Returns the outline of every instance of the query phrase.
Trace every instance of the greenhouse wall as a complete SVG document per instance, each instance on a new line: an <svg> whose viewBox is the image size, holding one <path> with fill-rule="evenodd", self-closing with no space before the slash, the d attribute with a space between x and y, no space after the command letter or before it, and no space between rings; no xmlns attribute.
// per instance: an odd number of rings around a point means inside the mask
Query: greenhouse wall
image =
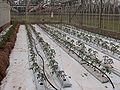
<svg viewBox="0 0 120 90"><path fill-rule="evenodd" d="M2 27L7 24L10 23L10 5L5 1L0 0L0 27Z"/></svg>

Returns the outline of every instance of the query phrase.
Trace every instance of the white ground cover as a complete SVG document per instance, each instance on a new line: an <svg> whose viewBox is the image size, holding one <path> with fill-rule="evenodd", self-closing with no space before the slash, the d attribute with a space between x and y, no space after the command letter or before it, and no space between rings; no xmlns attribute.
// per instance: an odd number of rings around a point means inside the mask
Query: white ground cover
<svg viewBox="0 0 120 90"><path fill-rule="evenodd" d="M95 47L95 46L91 47L86 44L85 45L87 50L88 50L89 48L92 48L92 50L97 51L98 53L97 55L100 61L102 61L104 59L103 56L106 56L106 54L105 54L95 49L95 48L92 47ZM109 58L113 59L113 62L114 62L113 67L115 68L116 71L120 72L120 61L117 60L111 57ZM80 40L80 39L77 38L62 31L60 32L65 33L67 35L67 37L70 37L70 40L74 40L74 44L76 44L76 41ZM60 29L51 26L53 26L47 25L48 27L51 27L57 30L59 30L60 31ZM101 50L104 50L103 52L105 52L105 50L103 49L100 46ZM120 79L119 82L120 82ZM82 41L82 40L81 40ZM108 56L108 55L107 55Z"/></svg>
<svg viewBox="0 0 120 90"><path fill-rule="evenodd" d="M79 29L73 26L67 25L67 29L68 28L72 30L76 30L84 32L85 31L86 33L85 32L86 36L88 33L94 37L96 36L100 36L98 37L102 39L105 41L112 42L117 45L120 45L120 40L117 40L117 43L115 39L101 35L93 33L86 31L82 29ZM65 27L64 24L63 27ZM103 37L104 37L104 38L103 39Z"/></svg>
<svg viewBox="0 0 120 90"><path fill-rule="evenodd" d="M64 90L113 90L110 84L110 83L103 84L101 83L95 78L90 74L78 63L65 52L54 42L40 29L42 28L39 28L39 27L35 25L35 28L37 32L40 32L42 37L43 37L44 41L48 42L51 46L51 47L55 49L56 53L56 58L57 62L59 62L60 67L63 68L66 73L66 74L71 76L72 88L68 88ZM104 87L107 86L107 88ZM117 88L115 89L117 90Z"/></svg>
<svg viewBox="0 0 120 90"><path fill-rule="evenodd" d="M84 30L75 28L74 26L69 26L69 24L67 28L69 28L71 30L77 31L76 30L80 33L80 32L84 32L85 35L93 35L91 36L95 38L96 36L103 40L104 41L110 42L109 43L108 45L110 45L110 43L113 43L116 45L120 46L120 41L119 39L117 43L115 40L116 39L106 37L101 35L92 33ZM67 27L63 25L62 28L63 28ZM120 47L117 49L120 50ZM109 50L109 52L110 52L110 51Z"/></svg>
<svg viewBox="0 0 120 90"><path fill-rule="evenodd" d="M109 75L114 84L116 85L118 86L115 86L120 88L120 77L112 73L113 74ZM114 68L113 69L119 72L120 72L120 61L117 60L111 57L112 58L114 62L113 66ZM93 48L91 49L98 52L98 55L97 55L100 60L103 60L103 56L107 55L103 53L102 53L99 51L98 51L92 47L89 46L85 44L85 45L88 51L89 48ZM75 40L74 44L77 44L75 43L77 40L77 39L72 36L72 37L70 37L72 35L65 34L69 37L71 38L70 39L71 41L73 38L74 42ZM56 29L60 31L59 29L55 28ZM47 24L47 26L48 26L48 25ZM50 27L50 26L49 25L49 27ZM54 27L53 26L53 28L54 28ZM119 90L119 89L118 88L118 90Z"/></svg>
<svg viewBox="0 0 120 90"><path fill-rule="evenodd" d="M19 31L19 32L17 36L17 40L14 48L10 56L10 65L8 69L6 78L2 81L1 89L0 90L36 90L35 87L33 80L33 76L30 70L29 71L28 55L28 49L27 42L26 33L25 26L21 25Z"/></svg>
<svg viewBox="0 0 120 90"><path fill-rule="evenodd" d="M10 65L8 69L6 78L2 81L2 84L0 90L36 90L36 87L34 82L33 81L33 75L31 70L29 70L28 53L27 37L25 29L25 26L21 25L20 28L19 32L17 36L17 40L14 48L10 56ZM36 31L41 33L41 37L43 37L44 41L48 42L50 44L51 48L54 48L56 52L56 60L59 64L61 68L65 71L67 75L71 76L71 78L70 80L72 84L72 87L70 88L66 88L63 90L113 90L112 86L111 85L110 83L103 84L100 82L88 72L77 62L64 51L43 32L37 25L34 25L36 30ZM116 87L114 90L120 90L120 82L118 82L120 79L119 77L112 75L112 77L115 77L113 81L115 83L115 87ZM49 90L54 90L52 89L46 89ZM40 48L39 49L40 51Z"/></svg>

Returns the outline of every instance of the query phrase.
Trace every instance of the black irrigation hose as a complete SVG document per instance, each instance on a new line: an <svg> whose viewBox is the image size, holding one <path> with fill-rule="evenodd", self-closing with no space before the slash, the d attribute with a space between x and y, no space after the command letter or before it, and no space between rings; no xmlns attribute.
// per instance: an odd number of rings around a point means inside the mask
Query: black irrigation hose
<svg viewBox="0 0 120 90"><path fill-rule="evenodd" d="M86 61L81 58L81 59L92 66L97 69L106 76L109 80L113 88L115 88L115 87L112 81L107 74L97 67L90 63ZM78 57L79 55L77 53L72 50Z"/></svg>
<svg viewBox="0 0 120 90"><path fill-rule="evenodd" d="M95 68L97 69L106 76L109 80L113 88L115 88L115 87L112 81L109 77L108 75L98 68L92 64L84 60L85 62L91 65ZM73 52L78 56L74 51ZM38 26L40 27L39 24ZM82 57L81 59L83 60Z"/></svg>
<svg viewBox="0 0 120 90"><path fill-rule="evenodd" d="M34 40L35 49L40 58L42 59L43 63L43 72L46 79L49 84L56 90L58 90L48 79L45 73L44 64L45 66L44 61L43 57L38 53L37 47L36 47L34 38L32 36L33 42Z"/></svg>
<svg viewBox="0 0 120 90"><path fill-rule="evenodd" d="M37 48L35 44L35 41L33 37L31 37L34 41L35 49L38 55L39 55L43 62L43 73L48 83L56 90L59 90L53 85L52 84L48 79L45 73L44 68L44 60L40 54L38 53ZM28 29L27 26L26 29ZM30 33L29 30L28 33ZM29 39L30 39L30 38L29 37Z"/></svg>

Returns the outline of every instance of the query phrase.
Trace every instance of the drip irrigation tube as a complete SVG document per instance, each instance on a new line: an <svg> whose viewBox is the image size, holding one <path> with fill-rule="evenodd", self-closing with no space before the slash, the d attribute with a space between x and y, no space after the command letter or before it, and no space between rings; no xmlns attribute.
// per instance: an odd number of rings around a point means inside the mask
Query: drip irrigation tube
<svg viewBox="0 0 120 90"><path fill-rule="evenodd" d="M115 88L115 87L111 79L110 79L108 75L101 70L95 66L86 61L85 62L87 63L93 66L93 67L97 69L106 76L109 80L113 88ZM47 35L49 35L48 32L44 31ZM52 36L49 37L50 36L47 36L51 39L50 37L51 37ZM73 52L78 56L74 51ZM40 26L39 25L39 27L40 27ZM43 29L43 28L42 27L42 29ZM52 39L53 39L53 38L52 37ZM56 40L55 39L55 41L56 41ZM81 57L81 59L82 59L82 58Z"/></svg>
<svg viewBox="0 0 120 90"><path fill-rule="evenodd" d="M32 38L34 42L35 48L35 49L39 57L42 59L43 63L43 72L46 79L49 84L56 90L58 90L48 79L45 73L44 64L44 59L43 58L39 53L35 44L35 41L33 37Z"/></svg>

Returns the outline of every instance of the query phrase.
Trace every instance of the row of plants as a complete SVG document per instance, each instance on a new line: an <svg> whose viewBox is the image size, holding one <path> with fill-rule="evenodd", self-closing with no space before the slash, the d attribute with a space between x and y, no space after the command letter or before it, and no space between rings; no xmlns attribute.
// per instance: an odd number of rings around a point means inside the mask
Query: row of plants
<svg viewBox="0 0 120 90"><path fill-rule="evenodd" d="M0 28L0 34L3 32L9 27L9 23L6 24L1 27Z"/></svg>
<svg viewBox="0 0 120 90"><path fill-rule="evenodd" d="M69 52L71 52L76 55L83 60L86 64L94 69L94 71L98 71L98 73L102 73L103 75L101 76L105 77L103 76L107 76L107 77L110 81L112 84L114 89L114 86L111 80L108 76L107 73L111 74L109 73L111 73L111 68L114 68L112 67L113 61L112 59L108 57L109 58L105 58L108 56L104 56L104 60L102 61L98 59L97 55L97 51L95 51L90 48L87 50L85 46L85 44L80 42L79 45L75 45L74 42L74 40L67 40L68 38L70 39L70 37L65 37L65 35L57 30L53 29L52 29L49 27L44 26L46 27L43 28L46 33L47 33L55 40L63 47L66 47L64 48L68 49ZM80 62L82 61L77 61Z"/></svg>
<svg viewBox="0 0 120 90"><path fill-rule="evenodd" d="M31 26L33 31L36 36L37 40L39 41L40 45L43 50L44 53L46 57L48 62L48 66L50 69L52 74L54 75L55 74L58 79L59 79L61 84L63 88L66 87L71 87L72 84L70 83L67 77L67 76L63 70L61 70L58 63L55 59L55 57L56 53L54 49L52 49L48 43L44 41L42 37L40 37L40 33L37 33L34 27L32 26Z"/></svg>
<svg viewBox="0 0 120 90"><path fill-rule="evenodd" d="M10 37L13 33L14 32L17 25L17 23L14 23L13 26L10 27L8 31L6 31L6 33L2 36L1 37L0 44L0 48L3 48L8 40L10 39Z"/></svg>
<svg viewBox="0 0 120 90"><path fill-rule="evenodd" d="M35 45L33 40L32 35L29 29L28 25L26 25L27 34L29 43L28 48L29 48L30 60L29 61L30 65L30 69L33 70L34 78L35 76L35 82L36 80L39 85L44 85L44 81L46 80L44 76L43 70L38 64L37 59L37 55L35 49Z"/></svg>
<svg viewBox="0 0 120 90"><path fill-rule="evenodd" d="M9 56L11 52L14 47L17 35L19 27L19 24L15 23L10 29L9 31L8 29L8 31L4 36L0 42L0 83L2 80L6 75L6 69L8 68L9 64Z"/></svg>
<svg viewBox="0 0 120 90"><path fill-rule="evenodd" d="M36 32L34 27L32 26L31 26L33 31L36 36L36 37L40 44L47 59L49 63L50 68L52 69L52 73L55 73L56 69L58 69L58 62L56 62L55 58L55 54L56 54L54 49L51 49L49 44L43 40L43 38L39 36L40 35Z"/></svg>
<svg viewBox="0 0 120 90"><path fill-rule="evenodd" d="M86 60L90 63L91 63L96 66L101 68L105 68L102 66L106 66L106 68L105 72L107 73L111 73L112 64L114 63L109 63L109 61L113 62L113 61L109 56L107 60L107 58L104 58L108 56L103 56L104 59L102 60L98 59L98 52L94 50L91 48L87 48L84 43L80 42L81 41L76 41L77 44L74 44L75 41L69 37L67 37L62 33L57 30L49 29L51 31L47 32L54 38L56 39L54 40L56 40L61 44L74 53L75 53L81 58L83 59L81 60ZM108 68L109 66L109 70L107 70ZM105 62L108 61L107 63ZM105 64L107 65L102 65Z"/></svg>
<svg viewBox="0 0 120 90"><path fill-rule="evenodd" d="M47 83L48 82L50 86L54 88L55 90L59 90L49 81L46 73L47 73L45 69L45 62L41 55L40 55L38 50L37 49L35 40L32 35L30 26L26 25L26 27L29 43L30 43L29 46L31 57L30 65L31 64L30 66L32 67L29 69L32 69L34 73L35 79L36 80L39 85L40 83L40 86L43 86L44 84L44 87L37 87L38 89L45 90L46 88L45 83ZM41 58L42 62L42 66L38 64L38 62L36 58L36 56L39 56Z"/></svg>
<svg viewBox="0 0 120 90"><path fill-rule="evenodd" d="M115 53L119 55L120 55L120 46L117 44L113 44L115 43L108 40L103 39L103 37L99 37L101 36L97 34L95 35L89 33L81 30L81 31L76 30L78 29L71 29L66 26L62 26L58 24L56 24L52 25L62 30L67 33L76 37L85 41L85 42L89 44L90 43L92 43L98 47L99 47L103 48L112 52L112 54L116 54Z"/></svg>
<svg viewBox="0 0 120 90"><path fill-rule="evenodd" d="M103 38L110 41L120 43L120 40L118 39L116 39L102 35L95 33L90 32L82 29L80 29L76 27L65 24L61 24L64 26L70 29L78 30L79 31L83 32L87 34L92 34L90 35L96 36L96 34L99 38Z"/></svg>
<svg viewBox="0 0 120 90"><path fill-rule="evenodd" d="M4 30L0 33L0 41L3 36L4 35L5 35L7 31L8 31L11 26L12 28L12 25L9 26L9 27Z"/></svg>

